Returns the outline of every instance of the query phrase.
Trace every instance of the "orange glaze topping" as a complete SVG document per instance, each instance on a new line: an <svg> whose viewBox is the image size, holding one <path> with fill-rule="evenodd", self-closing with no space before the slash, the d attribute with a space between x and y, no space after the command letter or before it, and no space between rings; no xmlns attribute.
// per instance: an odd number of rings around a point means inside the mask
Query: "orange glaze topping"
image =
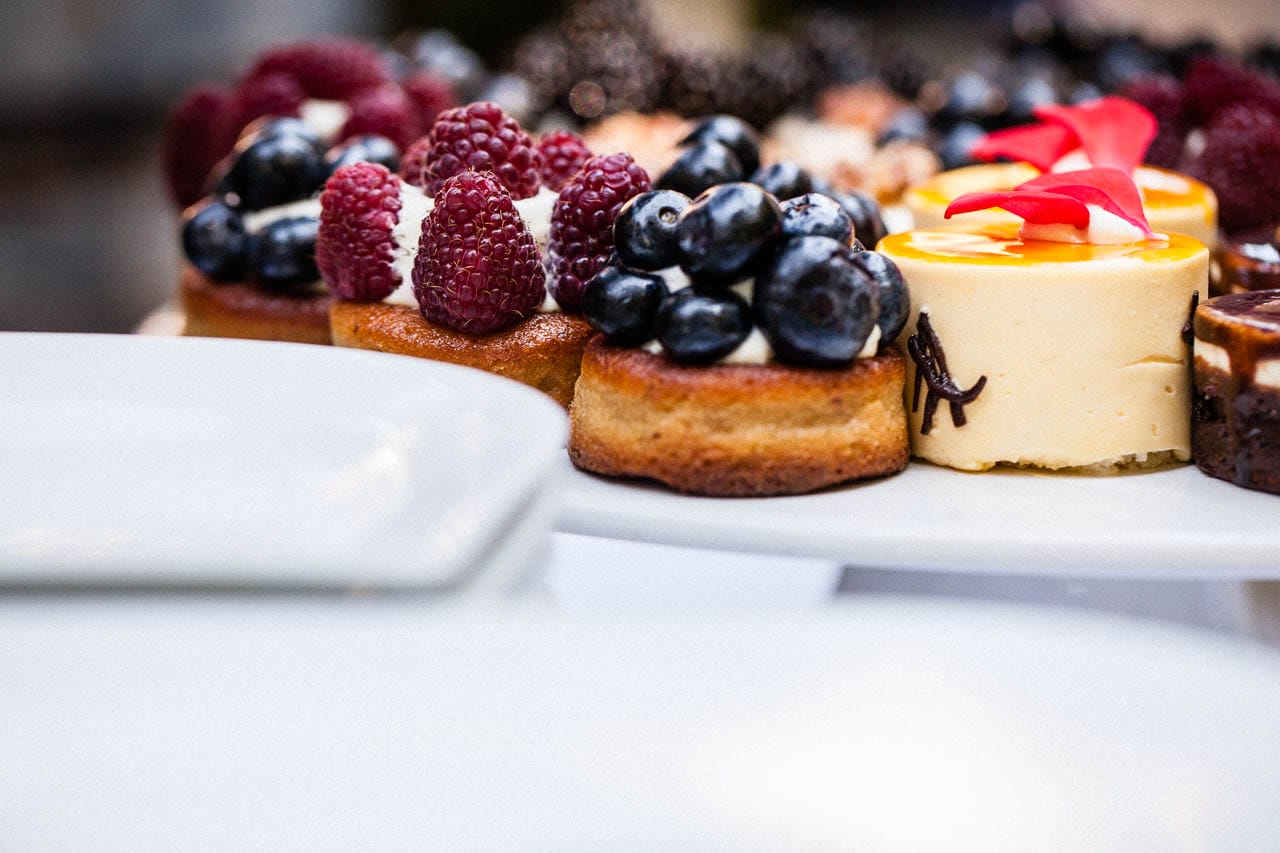
<svg viewBox="0 0 1280 853"><path fill-rule="evenodd" d="M1199 241L1183 235L1167 235L1167 239L1112 245L1075 244L1046 241L1022 241L1017 235L1019 224L990 226L974 233L958 231L912 231L887 236L877 245L877 250L892 257L918 261L1009 266L1052 263L1073 263L1130 258L1144 262L1181 261L1207 251Z"/></svg>

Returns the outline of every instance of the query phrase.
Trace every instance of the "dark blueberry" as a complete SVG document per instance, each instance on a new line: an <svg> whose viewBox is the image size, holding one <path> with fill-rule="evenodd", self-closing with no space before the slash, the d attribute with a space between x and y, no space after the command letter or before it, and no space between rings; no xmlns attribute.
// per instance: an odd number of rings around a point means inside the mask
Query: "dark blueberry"
<svg viewBox="0 0 1280 853"><path fill-rule="evenodd" d="M1137 37L1122 37L1108 42L1101 50L1095 61L1093 80L1105 91L1113 91L1135 77L1169 72L1169 66L1165 58Z"/></svg>
<svg viewBox="0 0 1280 853"><path fill-rule="evenodd" d="M240 133L238 148L243 148L255 141L270 138L278 138L287 136L305 139L318 150L323 150L324 144L318 133L301 119L294 117L262 117L248 124Z"/></svg>
<svg viewBox="0 0 1280 853"><path fill-rule="evenodd" d="M754 128L737 117L725 115L717 115L702 120L679 144L683 146L713 141L723 144L733 151L746 175L754 173L760 166L760 136Z"/></svg>
<svg viewBox="0 0 1280 853"><path fill-rule="evenodd" d="M182 242L185 255L192 264L205 275L216 281L234 281L242 278L246 267L249 242L241 215L220 200L213 200L189 211L186 216L182 231Z"/></svg>
<svg viewBox="0 0 1280 853"><path fill-rule="evenodd" d="M877 322L880 290L872 276L856 262L854 252L847 246L827 237L801 237L785 243L756 279L753 299L755 318L780 362L817 367L842 367L850 364L863 347Z"/></svg>
<svg viewBox="0 0 1280 853"><path fill-rule="evenodd" d="M285 286L316 281L319 277L315 260L315 247L318 224L317 218L297 217L278 220L263 228L254 241L250 255L251 276L264 285Z"/></svg>
<svg viewBox="0 0 1280 853"><path fill-rule="evenodd" d="M948 131L939 143L937 153L945 169L951 169L973 164L972 150L987 133L980 125L966 121L957 124Z"/></svg>
<svg viewBox="0 0 1280 853"><path fill-rule="evenodd" d="M621 346L634 346L650 340L655 337L658 309L669 293L665 282L660 276L609 266L600 271L585 287L582 299L582 313L592 327L606 335L610 343Z"/></svg>
<svg viewBox="0 0 1280 853"><path fill-rule="evenodd" d="M911 107L904 107L897 110L890 118L882 130L877 142L880 146L898 139L913 141L924 139L928 134L928 120L925 114L917 108Z"/></svg>
<svg viewBox="0 0 1280 853"><path fill-rule="evenodd" d="M678 217L692 201L687 195L670 190L656 190L633 197L621 208L614 223L614 242L618 256L626 266L642 270L658 270L677 265L679 261L679 248L677 240Z"/></svg>
<svg viewBox="0 0 1280 853"><path fill-rule="evenodd" d="M1077 104L1086 101L1094 100L1098 98L1103 97L1104 93L1097 85L1089 82L1079 82L1072 88L1068 94L1067 101L1070 104Z"/></svg>
<svg viewBox="0 0 1280 853"><path fill-rule="evenodd" d="M452 33L442 29L434 29L421 34L408 51L414 65L420 70L428 71L448 81L464 103L474 100L485 84L486 74L484 63L478 54L460 43Z"/></svg>
<svg viewBox="0 0 1280 853"><path fill-rule="evenodd" d="M718 186L700 195L680 214L677 231L682 270L702 283L713 285L730 285L752 274L780 235L782 214L777 200L757 185L748 183L731 183Z"/></svg>
<svg viewBox="0 0 1280 853"><path fill-rule="evenodd" d="M781 202L814 191L813 179L808 173L793 161L781 161L758 170L751 177L751 182L760 186L772 194Z"/></svg>
<svg viewBox="0 0 1280 853"><path fill-rule="evenodd" d="M839 202L829 196L816 193L810 193L787 200L782 205L782 234L787 237L812 236L828 236L847 245L852 241L854 227L852 219Z"/></svg>
<svg viewBox="0 0 1280 853"><path fill-rule="evenodd" d="M879 311L878 322L881 332L881 341L886 344L895 340L905 326L910 312L910 296L906 282L896 264L883 254L876 252L865 252L855 255L855 262L871 275L879 286Z"/></svg>
<svg viewBox="0 0 1280 853"><path fill-rule="evenodd" d="M1053 83L1041 76L1032 75L1022 79L1010 88L1007 107L1004 118L1008 124L1020 124L1029 123L1035 120L1033 112L1036 107L1057 102L1057 93Z"/></svg>
<svg viewBox="0 0 1280 853"><path fill-rule="evenodd" d="M733 352L748 336L752 328L751 307L737 293L728 290L715 293L703 293L687 287L666 298L660 306L657 317L656 335L665 353L673 360L684 363L703 364L713 362Z"/></svg>
<svg viewBox="0 0 1280 853"><path fill-rule="evenodd" d="M654 188L674 190L693 198L715 185L743 180L745 174L735 154L727 146L710 140L685 150L659 178Z"/></svg>
<svg viewBox="0 0 1280 853"><path fill-rule="evenodd" d="M854 236L861 245L874 248L887 233L887 229L881 217L880 205L870 196L857 190L838 193L834 196L851 218L854 229Z"/></svg>
<svg viewBox="0 0 1280 853"><path fill-rule="evenodd" d="M294 135L257 137L236 155L227 175L226 187L239 197L241 209L258 210L306 198L322 185L328 174L321 154L306 138Z"/></svg>
<svg viewBox="0 0 1280 853"><path fill-rule="evenodd" d="M945 125L966 121L981 121L1003 110L1004 100L1001 91L982 74L976 71L966 71L958 76L951 82L945 101L935 117Z"/></svg>
<svg viewBox="0 0 1280 853"><path fill-rule="evenodd" d="M398 172L401 152L397 145L386 137L371 134L352 138L330 149L325 155L326 173L331 174L339 168L359 162L379 163L393 172Z"/></svg>

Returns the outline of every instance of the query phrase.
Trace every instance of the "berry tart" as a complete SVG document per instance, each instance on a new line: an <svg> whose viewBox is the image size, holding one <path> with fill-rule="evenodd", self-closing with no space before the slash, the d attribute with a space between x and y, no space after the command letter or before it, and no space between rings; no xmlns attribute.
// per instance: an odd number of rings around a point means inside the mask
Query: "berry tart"
<svg viewBox="0 0 1280 853"><path fill-rule="evenodd" d="M185 334L329 343L329 294L320 281L314 258L319 205L314 196L334 170L350 162L373 161L397 168L401 149L428 128L439 111L455 102L450 85L432 73L413 71L397 76L394 63L372 46L354 40L324 39L287 44L262 53L234 86L199 86L181 101L170 118L165 145L165 170L172 199L185 207L181 238L187 262L180 276L180 297L186 319Z"/></svg>
<svg viewBox="0 0 1280 853"><path fill-rule="evenodd" d="M550 133L537 143L494 103L478 102L442 113L429 135L409 146L398 175L377 164L356 164L337 170L322 192L317 258L322 276L336 295L329 312L331 333L337 345L386 351L467 365L503 375L542 390L567 407L592 328L577 314L583 285L610 259L612 222L623 202L650 187L648 175L625 154L593 158L580 139L568 133Z"/></svg>
<svg viewBox="0 0 1280 853"><path fill-rule="evenodd" d="M1211 247L1217 243L1217 198L1208 186L1188 176L1151 166L1141 165L1158 128L1156 118L1148 109L1128 99L1110 96L1070 106L1043 105L1033 110L1040 123L992 132L979 142L971 154L978 160L1013 160L968 166L943 172L908 191L903 198L918 229L931 229L944 225L949 202L967 193L1005 190L1022 184L1041 174L1082 170L1095 167L1117 169L1131 177L1140 190L1145 214L1152 227L1167 232L1186 234ZM970 226L1018 222L1007 211L990 210L978 213L966 223Z"/></svg>
<svg viewBox="0 0 1280 853"><path fill-rule="evenodd" d="M597 474L651 479L686 493L716 496L759 496L803 493L849 481L895 474L907 464L908 450L902 391L906 365L894 341L905 323L909 301L903 279L884 256L862 250L854 238L853 220L837 200L811 192L782 202L756 183L734 182L709 187L694 200L672 188L640 194L623 207L612 230L618 260L597 274L585 288L582 303L586 318L599 333L586 348L571 413L569 456L577 467Z"/></svg>
<svg viewBox="0 0 1280 853"><path fill-rule="evenodd" d="M1280 290L1257 290L1216 297L1200 305L1194 315L1194 354L1195 398L1192 410L1192 445L1195 464L1207 474L1249 488L1280 494Z"/></svg>
<svg viewBox="0 0 1280 853"><path fill-rule="evenodd" d="M949 206L948 215L999 207L1025 221L1021 228L993 224L970 230L913 231L889 236L878 245L911 282L914 320L908 330L912 448L915 456L956 469L979 471L1001 464L1108 473L1190 459L1190 351L1181 333L1195 293L1206 287L1209 253L1203 244L1187 236L1155 234L1146 222L1137 188L1124 172L1107 168L1039 176L1013 191L964 195Z"/></svg>

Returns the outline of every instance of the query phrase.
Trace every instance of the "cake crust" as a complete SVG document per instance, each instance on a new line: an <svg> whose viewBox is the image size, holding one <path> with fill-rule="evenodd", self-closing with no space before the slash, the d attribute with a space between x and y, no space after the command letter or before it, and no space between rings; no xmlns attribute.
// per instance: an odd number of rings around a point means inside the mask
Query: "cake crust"
<svg viewBox="0 0 1280 853"><path fill-rule="evenodd" d="M473 367L518 381L542 391L567 408L572 399L583 352L594 332L586 321L579 317L557 312L535 314L506 329L483 335L466 334L425 320L417 309L406 305L379 303L362 303L334 300L328 315L333 342L337 345L413 356Z"/></svg>
<svg viewBox="0 0 1280 853"><path fill-rule="evenodd" d="M600 474L656 480L683 492L713 496L759 496L803 493L852 480L888 475L904 469L908 459L908 441L902 393L906 364L895 345L876 357L857 360L850 368L831 370L764 365L683 366L643 349L612 347L599 335L587 346L570 419L569 457L577 467Z"/></svg>
<svg viewBox="0 0 1280 853"><path fill-rule="evenodd" d="M185 318L184 335L193 336L239 338L321 344L330 344L329 309L332 298L328 291L273 291L243 282L218 283L208 278L188 263L183 269L180 282L180 296Z"/></svg>

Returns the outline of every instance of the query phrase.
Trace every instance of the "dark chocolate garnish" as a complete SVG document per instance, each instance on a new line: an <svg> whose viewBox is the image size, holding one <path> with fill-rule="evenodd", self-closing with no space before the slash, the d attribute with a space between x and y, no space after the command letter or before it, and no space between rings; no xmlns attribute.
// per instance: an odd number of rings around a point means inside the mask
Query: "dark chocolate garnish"
<svg viewBox="0 0 1280 853"><path fill-rule="evenodd" d="M1181 334L1182 339L1187 346L1192 346L1194 338L1194 319L1199 302L1199 290L1193 290L1189 315L1187 320L1182 327Z"/></svg>
<svg viewBox="0 0 1280 853"><path fill-rule="evenodd" d="M985 386L986 378L985 374L968 390L962 389L949 373L943 348L929 321L927 312L921 311L918 318L916 333L909 337L907 343L908 351L916 367L912 404L912 412L918 411L922 381L928 388L920 433L925 436L931 431L934 415L940 400L948 401L952 422L955 427L963 427L967 422L963 407L976 399Z"/></svg>

